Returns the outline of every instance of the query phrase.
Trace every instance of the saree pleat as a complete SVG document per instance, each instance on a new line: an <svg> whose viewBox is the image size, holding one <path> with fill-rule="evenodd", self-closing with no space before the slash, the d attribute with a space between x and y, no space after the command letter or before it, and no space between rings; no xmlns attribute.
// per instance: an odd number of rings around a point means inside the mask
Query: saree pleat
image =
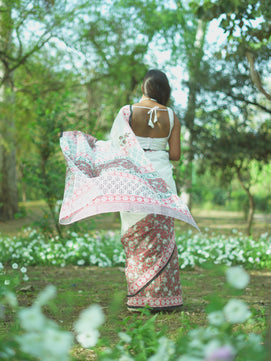
<svg viewBox="0 0 271 361"><path fill-rule="evenodd" d="M133 226L122 236L122 243L126 257L126 266L125 270L128 289L128 297L127 306L133 308L141 308L147 305L154 309L167 309L182 306L182 296L179 272L179 266L177 250L175 241L174 220L170 217L159 215L148 215Z"/></svg>

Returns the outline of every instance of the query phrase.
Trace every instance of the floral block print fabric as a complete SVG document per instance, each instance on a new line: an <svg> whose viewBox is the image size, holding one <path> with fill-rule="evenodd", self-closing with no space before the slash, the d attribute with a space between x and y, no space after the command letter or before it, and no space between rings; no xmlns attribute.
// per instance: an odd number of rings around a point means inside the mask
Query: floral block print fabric
<svg viewBox="0 0 271 361"><path fill-rule="evenodd" d="M153 213L168 216L182 220L198 228L187 207L159 175L145 155L129 125L130 107L125 105L120 111L113 124L109 141L100 141L91 136L78 131L64 132L60 140L60 144L67 163L66 181L63 201L60 213L59 222L63 224L69 224L84 218L101 213L121 211L144 212L148 214Z"/></svg>
<svg viewBox="0 0 271 361"><path fill-rule="evenodd" d="M126 268L125 270L128 288L128 299L127 306L133 308L141 308L148 304L153 309L167 309L182 306L182 296L179 272L179 267L177 250L175 242L174 221L172 218L160 215L148 215L129 229L122 237L122 242L126 256Z"/></svg>

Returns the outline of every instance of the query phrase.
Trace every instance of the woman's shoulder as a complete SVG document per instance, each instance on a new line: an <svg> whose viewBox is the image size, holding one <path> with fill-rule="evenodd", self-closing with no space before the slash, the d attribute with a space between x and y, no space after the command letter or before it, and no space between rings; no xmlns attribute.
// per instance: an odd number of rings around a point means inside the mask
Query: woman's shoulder
<svg viewBox="0 0 271 361"><path fill-rule="evenodd" d="M121 107L119 111L118 116L120 116L124 117L124 118L128 123L129 121L129 120L131 113L131 105L125 105Z"/></svg>
<svg viewBox="0 0 271 361"><path fill-rule="evenodd" d="M129 111L130 112L132 106L133 105L127 104L123 106L122 106L119 111L120 112L125 112Z"/></svg>

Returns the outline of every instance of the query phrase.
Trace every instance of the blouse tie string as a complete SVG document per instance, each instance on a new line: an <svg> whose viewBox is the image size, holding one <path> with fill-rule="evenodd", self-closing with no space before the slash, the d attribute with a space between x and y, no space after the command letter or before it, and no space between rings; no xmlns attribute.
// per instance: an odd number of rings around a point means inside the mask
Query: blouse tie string
<svg viewBox="0 0 271 361"><path fill-rule="evenodd" d="M149 126L152 128L154 128L154 124L158 121L157 116L157 109L160 109L158 108L160 107L156 106L152 108L148 111L148 115L149 113L150 115L148 123L148 127ZM152 121L153 115L154 112L154 118Z"/></svg>

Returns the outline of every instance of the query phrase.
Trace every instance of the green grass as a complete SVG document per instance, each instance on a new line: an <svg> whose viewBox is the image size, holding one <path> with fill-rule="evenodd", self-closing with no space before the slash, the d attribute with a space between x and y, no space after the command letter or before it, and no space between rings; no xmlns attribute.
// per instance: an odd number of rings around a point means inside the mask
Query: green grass
<svg viewBox="0 0 271 361"><path fill-rule="evenodd" d="M126 282L123 268L109 268L66 266L65 268L53 267L29 267L28 274L30 278L26 285L30 286L29 292L24 290L22 285L17 287L17 296L21 306L30 306L38 293L48 284L54 284L59 292L51 307L46 307L45 311L47 316L53 319L67 330L72 331L74 322L81 311L96 302L101 305L106 315L106 321L101 330L101 335L109 340L111 345L117 342L119 325L122 320L130 315L126 308ZM176 313L159 313L156 320L157 331L166 325L168 337L175 339L180 331L181 327L195 327L206 325L206 317L205 310L211 295L216 295L222 301L236 295L233 290L225 285L224 267L216 267L208 269L198 268L194 270L180 272L183 292L184 302L182 312ZM247 332L263 333L265 326L265 321L262 315L268 315L270 307L271 271L250 271L251 281L244 294L241 298L253 309L257 322L248 326ZM6 332L12 319L12 315L6 314L5 322L0 325L0 332ZM78 346L76 348L79 353L84 351ZM8 272L11 276L14 270L9 269ZM143 319L147 316L137 315Z"/></svg>

